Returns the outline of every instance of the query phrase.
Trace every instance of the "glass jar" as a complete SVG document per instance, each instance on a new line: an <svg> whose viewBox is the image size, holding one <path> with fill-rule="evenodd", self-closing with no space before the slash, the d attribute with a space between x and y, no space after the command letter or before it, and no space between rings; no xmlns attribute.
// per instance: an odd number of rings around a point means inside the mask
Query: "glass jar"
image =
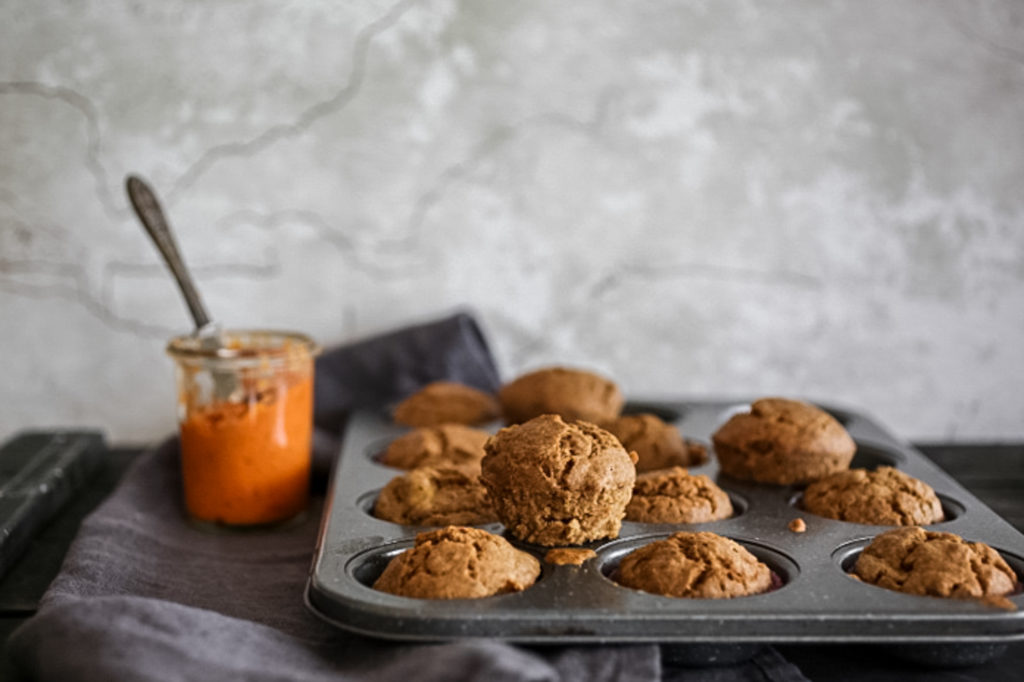
<svg viewBox="0 0 1024 682"><path fill-rule="evenodd" d="M166 350L176 364L182 479L186 511L194 521L235 526L248 526L277 523L296 517L307 508L312 455L313 361L320 348L308 337L299 333L252 330L223 331L220 344L212 344L192 335L172 338Z"/></svg>

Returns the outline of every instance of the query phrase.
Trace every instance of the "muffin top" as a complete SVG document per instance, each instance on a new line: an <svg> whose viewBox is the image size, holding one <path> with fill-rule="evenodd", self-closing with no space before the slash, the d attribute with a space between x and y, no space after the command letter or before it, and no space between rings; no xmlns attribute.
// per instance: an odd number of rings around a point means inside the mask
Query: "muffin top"
<svg viewBox="0 0 1024 682"><path fill-rule="evenodd" d="M579 420L600 423L617 417L621 411L624 401L622 394L614 382L591 372L561 367L554 367L528 373L503 386L498 395L505 418L511 424L521 423L544 414L558 414L568 421Z"/></svg>
<svg viewBox="0 0 1024 682"><path fill-rule="evenodd" d="M581 421L568 423L556 415L544 415L522 424L504 428L486 443L481 478L500 520L514 536L524 541L547 546L577 544L595 539L617 536L635 478L634 460L614 436L593 424Z"/></svg>
<svg viewBox="0 0 1024 682"><path fill-rule="evenodd" d="M479 598L523 590L532 585L540 574L540 564L536 558L515 548L503 538L475 528L450 526L445 528L417 534L414 547L394 557L373 585L374 589L402 596L429 599Z"/></svg>
<svg viewBox="0 0 1024 682"><path fill-rule="evenodd" d="M459 468L471 473L478 473L480 460L485 456L483 446L490 436L488 432L456 424L446 424L436 427L423 427L415 429L393 441L381 456L381 462L387 465L403 469L411 469L423 466L434 466Z"/></svg>
<svg viewBox="0 0 1024 682"><path fill-rule="evenodd" d="M832 474L810 484L803 494L803 505L806 510L817 515L841 521L880 525L925 525L942 521L944 517L941 504L933 489L925 483L891 467L884 466L872 471L861 469L853 469Z"/></svg>
<svg viewBox="0 0 1024 682"><path fill-rule="evenodd" d="M420 467L392 479L381 491L375 503L373 513L377 518L405 525L472 525L496 522L497 518L487 498L485 489L476 477L454 468Z"/></svg>
<svg viewBox="0 0 1024 682"><path fill-rule="evenodd" d="M500 406L494 396L461 383L442 381L428 384L404 400L395 407L393 414L394 420L398 423L413 427L427 427L450 423L469 425L478 425L497 419L500 415Z"/></svg>
<svg viewBox="0 0 1024 682"><path fill-rule="evenodd" d="M734 512L729 496L706 475L693 475L680 466L637 475L632 497L626 508L626 520L649 523L700 523L729 518Z"/></svg>
<svg viewBox="0 0 1024 682"><path fill-rule="evenodd" d="M665 422L654 414L641 413L620 416L601 425L616 436L627 450L637 452L637 472L651 471L677 466L692 466L704 463L707 458L707 449L697 443L687 443L683 438L678 428Z"/></svg>
<svg viewBox="0 0 1024 682"><path fill-rule="evenodd" d="M804 402L781 398L765 398L754 401L749 412L734 415L713 434L712 439L722 472L735 478L773 484L805 483L848 468L856 449L856 444L839 422L824 410Z"/></svg>
<svg viewBox="0 0 1024 682"><path fill-rule="evenodd" d="M663 540L650 543L632 552L622 559L618 569L617 581L624 586L664 596L690 598L729 598L757 594L769 590L772 585L771 570L739 544L729 539L710 532L678 532Z"/></svg>
<svg viewBox="0 0 1024 682"><path fill-rule="evenodd" d="M1017 576L1003 558L993 549L984 543L967 541L955 534L925 530L919 527L907 527L890 530L879 535L861 552L854 567L854 574L864 582L888 589L919 595L953 598L975 598L996 597L1009 594L1016 588Z"/></svg>

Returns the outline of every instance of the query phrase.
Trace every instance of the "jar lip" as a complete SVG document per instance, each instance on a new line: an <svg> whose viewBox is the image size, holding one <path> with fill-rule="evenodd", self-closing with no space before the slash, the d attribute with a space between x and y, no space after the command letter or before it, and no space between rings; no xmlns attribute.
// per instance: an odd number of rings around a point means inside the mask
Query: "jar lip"
<svg viewBox="0 0 1024 682"><path fill-rule="evenodd" d="M221 339L227 342L227 345L210 344L207 338L192 333L171 338L166 347L166 352L173 357L183 359L233 360L262 359L285 359L293 355L297 346L302 348L312 357L318 356L322 349L310 336L295 331L260 329L227 329L220 332Z"/></svg>

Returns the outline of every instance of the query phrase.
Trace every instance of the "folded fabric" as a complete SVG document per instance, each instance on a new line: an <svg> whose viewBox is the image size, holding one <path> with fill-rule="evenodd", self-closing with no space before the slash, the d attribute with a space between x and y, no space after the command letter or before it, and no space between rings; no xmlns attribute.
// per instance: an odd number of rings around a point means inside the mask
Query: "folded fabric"
<svg viewBox="0 0 1024 682"><path fill-rule="evenodd" d="M325 483L329 469L340 447L339 437L346 417L354 409L380 409L388 407L430 382L440 380L456 381L488 392L496 392L501 384L500 376L484 336L474 318L464 312L434 322L404 328L337 348L323 354L317 359L314 387L314 472L315 482Z"/></svg>
<svg viewBox="0 0 1024 682"><path fill-rule="evenodd" d="M302 597L318 528L321 500L316 501L303 521L274 531L214 534L187 525L179 491L178 442L173 437L141 457L126 474L118 489L83 523L60 572L45 595L38 614L16 631L8 641L8 654L28 680L397 680L652 680L661 677L661 656L656 645L524 648L489 640L469 640L437 645L401 644L364 638L327 625L305 610ZM482 334L471 317L462 314L427 325L415 327L326 353L317 364L316 415L323 455L332 454L333 432L351 409L384 407L431 380L453 379L487 390L497 389L500 379ZM685 672L699 679L802 679L797 670L769 650L751 662L730 668Z"/></svg>

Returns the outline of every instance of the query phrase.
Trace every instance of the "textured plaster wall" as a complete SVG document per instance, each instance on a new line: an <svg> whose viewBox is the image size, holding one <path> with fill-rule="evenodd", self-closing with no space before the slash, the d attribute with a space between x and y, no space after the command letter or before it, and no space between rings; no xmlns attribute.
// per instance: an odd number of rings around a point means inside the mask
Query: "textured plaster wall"
<svg viewBox="0 0 1024 682"><path fill-rule="evenodd" d="M868 409L905 438L987 440L1024 437L1024 10L1018 2L512 2L501 0L397 2L4 1L0 4L0 304L2 363L0 438L28 425L100 425L117 441L155 439L173 428L172 372L162 348L168 335L189 330L185 310L158 257L127 208L122 177L139 171L160 191L210 309L229 325L294 327L332 344L469 306L482 319L505 376L552 361L590 367L612 375L633 395L787 393Z"/></svg>

